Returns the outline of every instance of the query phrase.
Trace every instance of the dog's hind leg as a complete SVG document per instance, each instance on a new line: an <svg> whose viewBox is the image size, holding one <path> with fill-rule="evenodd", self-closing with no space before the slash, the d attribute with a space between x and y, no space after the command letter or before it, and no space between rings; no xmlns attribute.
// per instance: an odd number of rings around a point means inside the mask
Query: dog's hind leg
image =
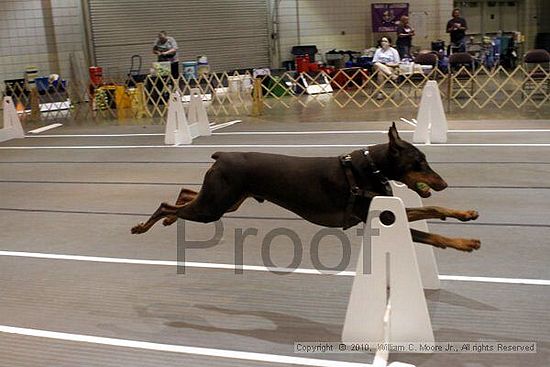
<svg viewBox="0 0 550 367"><path fill-rule="evenodd" d="M207 223L216 221L220 218L229 210L237 208L247 196L241 185L237 182L229 175L225 174L223 170L217 169L213 166L206 173L201 190L192 200L184 205L171 205L164 202L149 219L147 222L138 224L130 230L136 234L143 233L150 229L157 221L164 218L176 216L183 219L198 222Z"/></svg>
<svg viewBox="0 0 550 367"><path fill-rule="evenodd" d="M131 230L131 234L142 234L149 230L155 223L164 218L173 218L171 217L186 219L193 221L205 223L212 222L217 220L228 210L224 210L224 206L216 207L215 202L211 202L212 205L208 206L208 201L202 194L202 201L200 195L198 195L197 199L183 205L171 205L167 203L162 203L159 207L145 223L141 223L135 226ZM230 208L237 207L243 202L245 198L234 202Z"/></svg>
<svg viewBox="0 0 550 367"><path fill-rule="evenodd" d="M197 193L191 190L182 189L180 195L176 204L177 206L182 205L188 204L196 197ZM243 197L224 213L235 212L241 205L247 197ZM163 225L168 226L172 224L177 221L177 217L175 214L164 219ZM184 190L188 191L184 193ZM182 198L182 200L179 199Z"/></svg>
<svg viewBox="0 0 550 367"><path fill-rule="evenodd" d="M198 194L198 192L189 189L183 188L180 192L176 201L176 206L179 206L184 205L190 202L195 199ZM163 224L164 226L168 226L176 222L177 220L177 216L173 215L164 219Z"/></svg>
<svg viewBox="0 0 550 367"><path fill-rule="evenodd" d="M476 239L452 238L445 237L437 234L429 233L413 229L411 231L413 241L430 245L440 248L445 248L450 247L462 251L470 252L476 250L480 248L480 241Z"/></svg>
<svg viewBox="0 0 550 367"><path fill-rule="evenodd" d="M176 206L183 205L195 199L198 194L198 192L189 189L183 188L180 192L176 201Z"/></svg>
<svg viewBox="0 0 550 367"><path fill-rule="evenodd" d="M156 222L166 217L172 216L176 216L177 210L182 206L174 206L167 203L162 203L159 207L149 219L145 223L141 223L135 226L131 230L131 234L139 234L144 233L150 229Z"/></svg>
<svg viewBox="0 0 550 367"><path fill-rule="evenodd" d="M222 217L226 213L236 211L248 196L245 196L232 200L228 197L224 197L223 200L216 200L203 192L201 192L196 199L178 208L176 216L180 218L198 222L207 223L215 221Z"/></svg>
<svg viewBox="0 0 550 367"><path fill-rule="evenodd" d="M453 218L457 219L461 221L468 221L477 219L479 215L477 211L471 210L464 211L440 207L434 206L425 206L427 207L410 208L406 208L407 217L409 222L420 220L431 219L439 219L444 220L447 218Z"/></svg>

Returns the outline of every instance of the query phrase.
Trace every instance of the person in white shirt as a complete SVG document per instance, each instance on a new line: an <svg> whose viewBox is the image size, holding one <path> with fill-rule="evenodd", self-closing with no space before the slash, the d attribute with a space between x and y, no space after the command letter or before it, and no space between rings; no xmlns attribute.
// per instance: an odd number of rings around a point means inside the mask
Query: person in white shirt
<svg viewBox="0 0 550 367"><path fill-rule="evenodd" d="M381 47L377 49L375 53L373 58L374 68L377 72L377 81L380 86L383 82L385 77L389 77L393 80L397 80L397 75L394 71L398 65L400 61L399 53L395 48L391 47L390 41L388 37L382 37L379 42Z"/></svg>

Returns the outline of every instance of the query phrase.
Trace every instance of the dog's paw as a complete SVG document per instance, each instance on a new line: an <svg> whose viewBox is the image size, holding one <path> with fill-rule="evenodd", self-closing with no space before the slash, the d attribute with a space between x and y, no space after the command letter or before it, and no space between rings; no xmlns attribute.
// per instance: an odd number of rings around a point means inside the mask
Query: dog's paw
<svg viewBox="0 0 550 367"><path fill-rule="evenodd" d="M460 240L460 242L455 248L462 251L468 252L472 252L473 250L477 250L480 248L481 244L480 240L474 239L462 239L464 240Z"/></svg>
<svg viewBox="0 0 550 367"><path fill-rule="evenodd" d="M132 228L131 231L132 234L140 234L144 233L149 229L145 227L144 223L140 223Z"/></svg>
<svg viewBox="0 0 550 367"><path fill-rule="evenodd" d="M475 210L468 210L470 211L465 211L457 218L461 221L467 221L474 220L478 219L479 215L479 213Z"/></svg>

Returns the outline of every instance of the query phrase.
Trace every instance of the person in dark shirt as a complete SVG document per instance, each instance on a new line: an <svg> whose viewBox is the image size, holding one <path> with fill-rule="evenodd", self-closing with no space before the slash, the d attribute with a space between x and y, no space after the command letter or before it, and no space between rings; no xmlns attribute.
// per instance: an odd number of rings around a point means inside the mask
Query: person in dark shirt
<svg viewBox="0 0 550 367"><path fill-rule="evenodd" d="M412 42L412 38L415 34L414 29L410 26L409 21L409 16L403 15L400 19L397 29L397 37L396 46L398 51L401 58L411 58L410 50Z"/></svg>
<svg viewBox="0 0 550 367"><path fill-rule="evenodd" d="M460 10L456 8L452 12L452 19L448 21L447 26L447 33L450 33L451 43L450 47L452 51L457 52L466 52L465 37L465 32L467 29L467 24L465 19L460 17Z"/></svg>

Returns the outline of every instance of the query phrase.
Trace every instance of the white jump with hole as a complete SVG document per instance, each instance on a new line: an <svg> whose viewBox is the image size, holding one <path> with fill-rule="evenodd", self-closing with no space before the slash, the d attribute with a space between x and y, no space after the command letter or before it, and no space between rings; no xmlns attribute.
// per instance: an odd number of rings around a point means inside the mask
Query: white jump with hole
<svg viewBox="0 0 550 367"><path fill-rule="evenodd" d="M25 134L20 121L15 107L12 99L9 95L3 98L3 127L0 131L0 142L1 142L13 139L25 138Z"/></svg>
<svg viewBox="0 0 550 367"><path fill-rule="evenodd" d="M196 88L191 89L190 101L187 116L186 114L181 95L177 92L173 92L170 97L168 109L167 120L165 132L165 144L174 145L191 144L194 139L200 136L211 136L211 129L209 125L207 113L201 97L200 90Z"/></svg>
<svg viewBox="0 0 550 367"><path fill-rule="evenodd" d="M400 197L374 197L370 207L364 233L363 245L360 251L342 335L342 342L395 343L418 342L433 344L435 341L424 293L423 278L429 288L439 288L438 280L434 280L434 274L437 270L431 253L418 250L412 240L404 203ZM385 211L393 213L395 220L390 224L383 224L380 219L380 214ZM420 263L425 270L420 270Z"/></svg>

